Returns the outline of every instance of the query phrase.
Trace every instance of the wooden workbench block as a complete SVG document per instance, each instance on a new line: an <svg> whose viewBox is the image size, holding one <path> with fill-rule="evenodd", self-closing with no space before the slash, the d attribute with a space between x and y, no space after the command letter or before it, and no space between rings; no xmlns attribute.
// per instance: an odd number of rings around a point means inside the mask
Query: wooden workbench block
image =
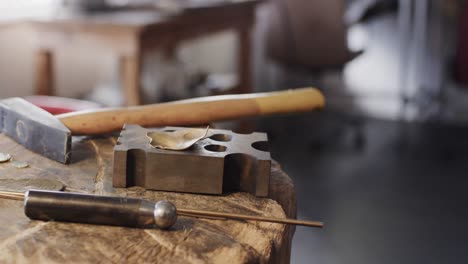
<svg viewBox="0 0 468 264"><path fill-rule="evenodd" d="M294 227L280 224L230 220L201 219L181 217L172 229L167 231L70 223L33 221L24 215L21 201L0 200L0 229L0 263L30 262L35 263L199 263L276 263L288 263ZM11 154L16 159L29 162L29 168L18 169L7 163L0 164L0 179L11 178L21 179L26 178L57 179L64 183L69 191L88 193L99 195L114 195L143 198L154 201L165 199L172 201L177 207L184 208L212 210L275 217L296 217L296 208L294 188L290 178L282 171L276 163L272 164L269 198L257 198L247 193L237 193L221 196L186 194L171 192L148 191L138 187L126 188L112 188L112 158L116 138L74 138L72 159L71 164L67 165L55 162L29 151L6 136L0 134L0 149Z"/></svg>

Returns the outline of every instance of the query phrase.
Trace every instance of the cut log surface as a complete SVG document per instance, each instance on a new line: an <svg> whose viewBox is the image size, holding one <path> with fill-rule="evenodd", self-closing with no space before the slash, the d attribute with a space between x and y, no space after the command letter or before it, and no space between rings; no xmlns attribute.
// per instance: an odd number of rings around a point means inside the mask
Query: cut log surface
<svg viewBox="0 0 468 264"><path fill-rule="evenodd" d="M145 229L58 222L43 222L28 219L23 212L23 202L0 199L0 263L288 263L294 227L278 224L249 221L227 220L180 217L175 225L169 230ZM234 193L221 196L187 194L144 190L140 187L124 188L112 188L112 164L114 137L87 138L73 137L72 162L68 166L47 159L26 149L4 135L0 135L0 152L10 153L14 159L28 162L29 168L18 169L9 163L0 163L0 179L19 179L38 178L59 180L65 184L67 191L79 192L100 195L113 195L142 198L154 201L165 199L171 201L179 208L211 210L281 218L287 217L296 218L296 203L294 189L291 179L274 163L272 170L269 198L258 198L246 193Z"/></svg>

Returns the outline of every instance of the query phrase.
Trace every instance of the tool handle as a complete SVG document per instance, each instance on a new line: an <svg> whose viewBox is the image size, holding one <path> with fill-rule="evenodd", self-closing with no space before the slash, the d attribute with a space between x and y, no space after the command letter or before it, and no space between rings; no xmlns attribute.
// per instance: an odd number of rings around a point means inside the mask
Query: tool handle
<svg viewBox="0 0 468 264"><path fill-rule="evenodd" d="M171 126L185 126L205 124L218 121L263 115L310 111L324 106L325 102L324 98L320 91L314 88L304 88L286 91L235 95L227 95L203 97L166 103L120 108L112 108L89 111L83 111L59 115L57 116L65 126L71 130L72 134L79 135L85 135L100 134L120 130L124 124L137 124L146 127Z"/></svg>
<svg viewBox="0 0 468 264"><path fill-rule="evenodd" d="M30 190L25 193L24 210L27 217L37 220L50 221L59 221L98 224L134 227L146 227L155 224L154 211L155 203L139 199L120 197L112 197L50 191Z"/></svg>

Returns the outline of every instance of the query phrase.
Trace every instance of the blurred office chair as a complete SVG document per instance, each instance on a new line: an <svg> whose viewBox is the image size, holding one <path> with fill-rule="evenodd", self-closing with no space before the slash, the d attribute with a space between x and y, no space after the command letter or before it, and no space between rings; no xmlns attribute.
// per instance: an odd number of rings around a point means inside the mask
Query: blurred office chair
<svg viewBox="0 0 468 264"><path fill-rule="evenodd" d="M293 72L300 72L319 79L324 72L342 72L345 64L357 57L362 51L354 52L349 50L347 44L347 28L344 17L346 0L271 0L265 40L266 57L274 62L281 70L285 78L281 81L280 87L288 87L287 76ZM354 128L354 137L353 144L359 148L363 146L365 141L362 131L362 119L348 115L342 116L341 122ZM342 133L347 127L341 127L336 133ZM326 87L321 87L326 95ZM327 96L328 101L333 99Z"/></svg>
<svg viewBox="0 0 468 264"><path fill-rule="evenodd" d="M266 36L266 55L278 63L293 68L305 68L312 72L315 71L323 71L329 69L341 68L346 63L355 58L361 52L353 52L348 49L346 36L347 32L347 26L344 21L344 14L345 8L343 0L330 0L326 1L316 0L272 0Z"/></svg>

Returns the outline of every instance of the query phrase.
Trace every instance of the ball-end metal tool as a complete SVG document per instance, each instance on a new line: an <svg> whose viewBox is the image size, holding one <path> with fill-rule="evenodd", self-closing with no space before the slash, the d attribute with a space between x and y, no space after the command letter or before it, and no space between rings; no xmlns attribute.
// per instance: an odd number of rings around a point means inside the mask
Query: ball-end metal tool
<svg viewBox="0 0 468 264"><path fill-rule="evenodd" d="M288 224L322 228L324 223L320 222L256 216L228 213L198 210L177 208L171 202L163 200L156 202L134 198L111 196L102 196L56 191L34 190L29 190L23 193L4 191L0 191L0 198L19 200L24 200L24 209L26 216L31 219L47 221L57 221L72 222L145 228L155 226L161 229L168 229L175 224L178 216L217 219L228 219L269 222L284 224Z"/></svg>

